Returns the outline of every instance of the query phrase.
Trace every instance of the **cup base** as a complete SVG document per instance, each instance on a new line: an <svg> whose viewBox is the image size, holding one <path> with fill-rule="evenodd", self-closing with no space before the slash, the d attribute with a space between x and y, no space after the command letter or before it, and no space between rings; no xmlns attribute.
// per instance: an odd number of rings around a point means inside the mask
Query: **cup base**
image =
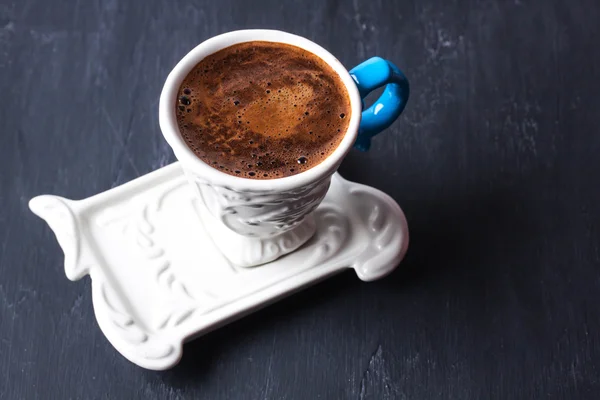
<svg viewBox="0 0 600 400"><path fill-rule="evenodd" d="M276 236L265 238L254 238L241 235L229 229L208 211L201 201L194 199L194 207L208 232L214 244L229 262L238 267L257 267L275 260L297 249L311 238L316 233L316 222L312 213L308 215L297 225L292 229Z"/></svg>

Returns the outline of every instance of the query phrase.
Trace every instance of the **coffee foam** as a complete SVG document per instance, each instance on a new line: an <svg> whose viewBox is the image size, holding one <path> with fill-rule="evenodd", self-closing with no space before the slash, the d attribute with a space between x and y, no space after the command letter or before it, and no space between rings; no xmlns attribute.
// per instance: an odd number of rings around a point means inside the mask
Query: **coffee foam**
<svg viewBox="0 0 600 400"><path fill-rule="evenodd" d="M334 70L317 56L300 48L285 44L266 42L248 42L226 48L202 60L187 76L180 87L176 107L179 129L188 146L197 156L210 165L229 174L254 179L270 179L293 175L318 165L337 148L347 129L350 118L350 103L344 84Z"/></svg>

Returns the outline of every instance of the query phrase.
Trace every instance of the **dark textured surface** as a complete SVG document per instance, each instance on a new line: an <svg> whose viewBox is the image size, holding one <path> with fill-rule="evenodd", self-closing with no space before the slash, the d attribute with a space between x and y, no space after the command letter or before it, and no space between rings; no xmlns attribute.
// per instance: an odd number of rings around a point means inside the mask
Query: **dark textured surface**
<svg viewBox="0 0 600 400"><path fill-rule="evenodd" d="M202 2L172 1L14 1L2 0L0 10L0 398L5 399L346 399L600 399L600 183L600 50L600 4L595 0L541 0L303 1ZM411 229L411 248L400 270L381 282L363 283L350 273L342 274L185 346L183 362L173 370L160 373L142 370L121 357L104 338L93 317L89 279L72 284L64 277L62 253L47 225L28 211L27 200L40 193L53 193L72 198L87 197L169 163L174 159L158 130L157 99L167 73L186 52L202 40L219 33L245 27L273 27L301 34L325 46L350 68L372 54L392 59L406 71L414 92L402 119L374 142L371 153L351 153L340 170L345 177L386 190L404 207Z"/></svg>

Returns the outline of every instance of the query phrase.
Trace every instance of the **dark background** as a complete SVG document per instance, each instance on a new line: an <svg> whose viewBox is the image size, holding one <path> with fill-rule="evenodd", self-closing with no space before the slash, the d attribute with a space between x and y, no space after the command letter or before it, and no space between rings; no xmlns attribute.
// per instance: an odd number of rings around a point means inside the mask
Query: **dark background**
<svg viewBox="0 0 600 400"><path fill-rule="evenodd" d="M12 399L582 399L600 399L600 28L600 3L596 0L502 0L242 1L93 1L1 0L0 5L0 399ZM175 160L159 131L156 106L167 72L196 44L221 32L250 27L276 28L303 35L326 47L349 68L374 54L394 60L411 80L412 95L403 117L374 141L370 153L352 152L340 169L346 178L377 187L392 195L403 206L412 233L408 256L397 272L380 282L362 283L349 271L186 345L181 364L168 372L143 371L119 355L102 335L93 316L89 279L70 283L63 273L63 254L46 224L27 210L28 199L44 192L80 199L116 186Z"/></svg>

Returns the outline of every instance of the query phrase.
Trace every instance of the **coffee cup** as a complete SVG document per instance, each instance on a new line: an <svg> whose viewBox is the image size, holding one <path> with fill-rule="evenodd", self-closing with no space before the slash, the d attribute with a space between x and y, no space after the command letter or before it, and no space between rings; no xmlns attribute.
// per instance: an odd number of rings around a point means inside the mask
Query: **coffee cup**
<svg viewBox="0 0 600 400"><path fill-rule="evenodd" d="M243 30L226 33L209 39L194 48L176 65L167 78L160 97L159 116L161 131L183 168L191 187L197 195L201 220L217 246L228 260L236 266L251 267L272 261L296 249L307 241L315 233L316 225L312 213L324 198L330 185L331 178L344 158L353 147L366 151L370 146L371 138L392 124L403 111L409 96L409 84L403 73L391 62L378 57L373 57L349 71L328 51L306 38L277 30ZM336 149L318 165L295 175L263 180L249 179L228 174L212 167L199 158L186 144L178 128L175 106L180 85L189 72L204 58L218 51L233 45L253 41L262 41L286 44L299 47L319 57L335 71L345 86L352 111L347 130ZM371 91L386 86L380 97L370 106L364 110L364 99Z"/></svg>

